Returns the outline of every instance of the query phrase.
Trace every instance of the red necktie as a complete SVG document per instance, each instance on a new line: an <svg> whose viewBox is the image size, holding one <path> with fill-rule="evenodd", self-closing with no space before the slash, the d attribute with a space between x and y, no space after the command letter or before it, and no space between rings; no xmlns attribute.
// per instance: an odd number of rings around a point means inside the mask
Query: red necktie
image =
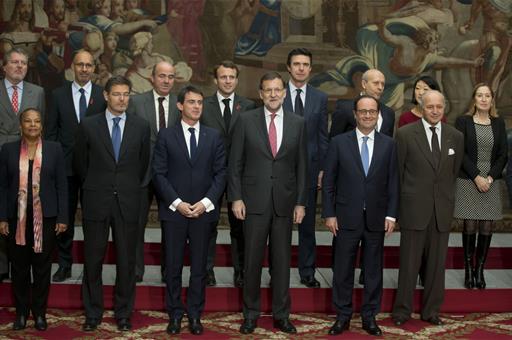
<svg viewBox="0 0 512 340"><path fill-rule="evenodd" d="M12 106L15 113L17 113L19 109L19 103L17 87L18 86L14 85L11 87L13 88L12 101Z"/></svg>
<svg viewBox="0 0 512 340"><path fill-rule="evenodd" d="M271 120L269 124L268 134L269 136L269 142L270 144L273 157L275 158L275 157L277 153L277 134L276 127L274 122L276 115L274 112L272 115L271 113Z"/></svg>

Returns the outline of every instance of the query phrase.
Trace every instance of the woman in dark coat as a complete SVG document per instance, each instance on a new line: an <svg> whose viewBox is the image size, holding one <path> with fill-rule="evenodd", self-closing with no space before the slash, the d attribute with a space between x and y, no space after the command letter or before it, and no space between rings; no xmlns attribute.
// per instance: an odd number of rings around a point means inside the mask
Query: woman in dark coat
<svg viewBox="0 0 512 340"><path fill-rule="evenodd" d="M31 310L35 321L35 329L46 330L47 322L45 318L50 282L52 255L56 240L56 235L66 230L67 212L67 182L63 152L59 144L42 140L42 117L38 110L29 108L19 114L21 137L19 141L4 144L0 152L0 233L8 238L8 252L11 263L12 285L16 310L16 318L13 326L14 330L25 329L27 319Z"/></svg>

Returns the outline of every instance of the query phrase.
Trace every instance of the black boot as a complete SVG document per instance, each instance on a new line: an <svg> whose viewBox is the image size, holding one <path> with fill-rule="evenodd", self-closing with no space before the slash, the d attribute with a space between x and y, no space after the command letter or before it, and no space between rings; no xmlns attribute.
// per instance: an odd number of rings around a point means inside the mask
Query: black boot
<svg viewBox="0 0 512 340"><path fill-rule="evenodd" d="M464 254L464 266L465 270L464 287L468 289L475 288L474 267L474 257L475 249L476 233L470 234L462 233L462 239Z"/></svg>
<svg viewBox="0 0 512 340"><path fill-rule="evenodd" d="M490 245L492 235L486 235L478 234L478 240L476 253L476 257L475 280L475 287L479 289L486 289L486 284L484 276L484 266Z"/></svg>

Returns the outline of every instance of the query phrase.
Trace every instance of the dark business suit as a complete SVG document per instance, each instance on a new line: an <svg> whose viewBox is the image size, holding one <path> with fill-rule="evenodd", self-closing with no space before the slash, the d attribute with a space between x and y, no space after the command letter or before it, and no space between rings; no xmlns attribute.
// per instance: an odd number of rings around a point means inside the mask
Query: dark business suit
<svg viewBox="0 0 512 340"><path fill-rule="evenodd" d="M155 195L151 177L151 170L149 165L146 174L142 183L142 192L140 210L139 228L138 233L136 247L136 259L135 270L136 276L142 278L144 271L144 240L145 228L148 220L148 216L151 204ZM133 96L130 100L129 106L127 110L127 114L134 114L146 120L149 124L151 130L150 137L150 159L152 159L154 146L156 142L159 129L156 118L159 113L158 109L155 105L154 90L151 90L144 93ZM169 94L166 121L167 127L173 127L179 120L181 115L176 105L177 97L173 94ZM165 248L161 248L161 271L163 276L165 265ZM164 235L162 232L162 247L164 247Z"/></svg>
<svg viewBox="0 0 512 340"><path fill-rule="evenodd" d="M60 145L56 143L43 141L42 150L42 165L40 175L40 198L43 217L43 242L42 253L33 253L33 220L27 218L26 231L26 246L16 245L15 235L17 226L19 181L20 173L19 163L20 155L20 141L4 144L0 153L0 221L7 221L9 225L9 234L8 239L9 253L12 266L12 285L17 315L29 316L31 310L34 316L45 316L50 282L52 256L55 243L55 223L67 223L67 189L64 157ZM31 278L31 270L33 275L33 285ZM29 213L29 217L34 215Z"/></svg>
<svg viewBox="0 0 512 340"><path fill-rule="evenodd" d="M27 108L37 108L41 113L42 117L44 117L45 107L45 100L44 91L42 87L23 81L23 91L18 112L14 112L5 84L4 79L0 79L0 150L5 143L18 140L20 138L19 121L18 113L23 111ZM7 244L4 237L0 237L0 275L8 273Z"/></svg>
<svg viewBox="0 0 512 340"><path fill-rule="evenodd" d="M174 126L160 131L154 151L152 166L154 188L157 194L159 203L159 215L167 244L166 248L166 308L171 319L182 318L186 310L189 318L200 318L205 302L206 272L206 263L209 237L211 233L212 222L217 221L219 217L219 208L216 204L224 191L226 178L225 150L222 138L218 132L200 124L197 152L194 158L190 158L181 123ZM172 211L169 207L178 198L192 205L206 197L216 206L213 211L205 212L198 218L187 218L178 211ZM190 248L191 270L187 295L187 310L181 300L183 258L187 240Z"/></svg>
<svg viewBox="0 0 512 340"><path fill-rule="evenodd" d="M356 123L353 112L354 108L354 100L338 100L336 103L336 108L332 115L332 121L329 135L331 138L335 136L355 129ZM395 122L395 112L390 108L381 102L380 103L380 113L382 117L382 124L379 130L380 133L393 137Z"/></svg>
<svg viewBox="0 0 512 340"><path fill-rule="evenodd" d="M316 253L315 223L316 215L317 191L317 185L319 172L323 169L323 164L329 143L328 134L328 123L327 102L328 98L326 94L309 85L306 85L305 103L303 101L304 111L304 116L307 134L308 164L308 201L306 207L306 214L303 221L299 226L298 262L298 266L300 277L303 278L314 276L315 271ZM284 111L295 112L292 103L292 97L290 93L290 87L288 84L287 93L283 105Z"/></svg>
<svg viewBox="0 0 512 340"><path fill-rule="evenodd" d="M426 320L437 317L444 299L445 269L445 261L454 207L455 183L464 155L464 143L462 134L452 126L442 123L441 134L441 152L439 168L435 169L432 153L422 120L399 128L396 136L401 189L399 219L401 233L399 278L397 293L393 309L393 317L408 320L413 309L412 300L422 256L425 255L425 271L424 292L430 293L423 293L421 317Z"/></svg>
<svg viewBox="0 0 512 340"><path fill-rule="evenodd" d="M284 112L283 120L282 143L274 159L272 155L263 107L245 113L239 117L233 136L228 169L228 199L231 203L236 200L243 200L246 208L246 217L244 223L244 238L245 242L244 265L243 311L245 319L258 319L260 311L260 290L262 263L268 238L271 252L272 276L272 309L274 319L287 319L290 311L289 280L291 241L291 233L294 207L298 205L305 206L307 199L307 138L303 118L289 112Z"/></svg>
<svg viewBox="0 0 512 340"><path fill-rule="evenodd" d="M201 123L205 125L213 128L220 132L223 139L226 152L226 165L229 160L228 158L230 150L233 130L241 113L247 111L254 109L256 106L254 102L238 95L234 94L233 107L229 127L226 127L216 93L211 96L204 99L203 106L203 111L201 117ZM234 271L239 273L243 268L243 255L244 251L243 234L243 225L242 221L237 219L234 215L231 208L231 203L228 203L228 217L230 226L231 248L231 255ZM215 258L218 219L212 227L212 231L209 243L207 266L207 270L213 270ZM218 203L219 208L222 204L222 195Z"/></svg>
<svg viewBox="0 0 512 340"><path fill-rule="evenodd" d="M379 313L382 295L384 227L386 217L396 218L398 213L399 192L396 147L394 141L388 136L375 132L373 152L367 177L364 172L356 132L352 131L334 137L331 142L326 160L323 181L323 217L337 217L339 231L335 239L335 259L333 281L333 301L338 320L347 321L352 317L352 291L354 283L354 267L359 242L362 241L365 248L363 259L366 279L361 314L363 320L373 318Z"/></svg>
<svg viewBox="0 0 512 340"><path fill-rule="evenodd" d="M114 308L115 319L129 318L133 308L135 289L135 247L140 205L141 185L147 170L149 159L149 127L147 122L133 115L127 115L122 137L118 161L115 160L111 137L104 113L83 119L79 127L75 147L74 165L76 174L81 178L82 188L82 210L84 222L84 274L82 291L86 317L101 320L103 312L103 291L101 275L103 259L108 242L109 229L111 225L116 254L117 268Z"/></svg>
<svg viewBox="0 0 512 340"><path fill-rule="evenodd" d="M75 217L78 202L80 182L78 177L74 173L72 165L76 134L78 129L79 122L73 100L72 83L69 82L53 91L49 110L46 117L45 131L45 135L48 140L56 141L60 143L64 152L66 173L68 178L68 214L69 220L65 223L69 226L66 231L57 237L59 267L66 269L70 269L72 264L72 247L74 235ZM103 89L99 86L92 84L91 93L85 114L86 117L100 113L105 110L106 106L105 100L103 94Z"/></svg>

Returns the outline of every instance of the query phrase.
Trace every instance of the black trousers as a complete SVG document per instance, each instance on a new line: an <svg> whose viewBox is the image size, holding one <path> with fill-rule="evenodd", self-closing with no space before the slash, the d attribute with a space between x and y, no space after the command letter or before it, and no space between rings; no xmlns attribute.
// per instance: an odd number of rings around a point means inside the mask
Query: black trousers
<svg viewBox="0 0 512 340"><path fill-rule="evenodd" d="M268 241L271 254L270 258L272 270L272 311L274 319L284 319L289 317L290 309L290 299L289 292L292 222L292 216L277 216L274 210L274 204L272 198L268 198L268 208L261 215L247 214L243 226L245 242L244 273L243 300L243 314L246 319L257 319L260 314L260 293L261 277L263 261Z"/></svg>
<svg viewBox="0 0 512 340"><path fill-rule="evenodd" d="M101 319L104 311L102 276L102 266L108 243L109 230L111 226L116 255L116 274L114 304L114 315L116 319L129 318L133 310L135 295L135 248L138 223L128 223L123 218L116 196L112 196L110 216L102 221L84 220L84 269L82 289L83 300L86 317Z"/></svg>
<svg viewBox="0 0 512 340"><path fill-rule="evenodd" d="M301 278L312 276L315 274L316 262L316 242L315 227L316 211L317 193L318 191L316 187L308 189L308 203L305 216L301 224L298 225L298 234L299 238L298 247L298 264L299 274Z"/></svg>
<svg viewBox="0 0 512 340"><path fill-rule="evenodd" d="M166 250L166 307L170 318L182 318L186 310L189 318L200 318L205 304L206 272L206 264L209 238L211 233L211 222L205 222L200 219L189 219L185 222L181 223L166 221L162 221L162 228L165 234L165 239L167 243ZM187 291L187 307L186 309L181 299L182 283L182 273L184 258L184 253L187 241L189 245L190 263L190 270L189 287Z"/></svg>
<svg viewBox="0 0 512 340"><path fill-rule="evenodd" d="M227 205L227 210L230 229L231 247L231 254L232 264L235 272L239 272L243 270L244 260L244 245L243 222L235 217L232 211L232 203L228 202ZM213 270L215 261L216 251L216 242L218 233L217 228L219 221L215 221L212 225L208 248L207 270ZM221 208L223 201L223 197L222 196L217 205Z"/></svg>
<svg viewBox="0 0 512 340"><path fill-rule="evenodd" d="M392 312L393 316L405 319L409 319L413 309L413 296L422 259L424 259L425 274L422 301L421 318L428 319L438 315L444 299L445 281L445 264L449 238L449 232L439 232L435 215L433 212L429 225L423 230L401 230L400 251L400 263L397 293Z"/></svg>
<svg viewBox="0 0 512 340"><path fill-rule="evenodd" d="M72 255L72 247L74 238L75 216L80 195L80 182L78 177L74 176L67 176L68 190L68 225L66 231L57 235L58 259L59 267L69 269L71 268L73 262Z"/></svg>
<svg viewBox="0 0 512 340"><path fill-rule="evenodd" d="M365 225L355 230L347 230L341 227L337 235L334 239L336 245L335 250L335 255L333 281L333 301L334 307L337 313L337 319L343 321L350 320L353 312L352 303L352 297L354 281L355 262L360 241L365 249L362 255L362 260L365 270L365 280L361 318L366 319L373 318L379 313L381 302L383 282L383 255L384 231L369 231Z"/></svg>
<svg viewBox="0 0 512 340"><path fill-rule="evenodd" d="M11 221L10 232L8 239L8 247L11 264L12 282L12 286L16 310L16 315L21 315L28 316L30 311L32 311L33 316L44 316L46 313L50 285L52 256L56 241L55 230L56 218L43 218L43 244L41 253L35 253L33 249L33 233L32 215L27 216L26 231L26 245L22 246L16 244L15 233L17 221Z"/></svg>

